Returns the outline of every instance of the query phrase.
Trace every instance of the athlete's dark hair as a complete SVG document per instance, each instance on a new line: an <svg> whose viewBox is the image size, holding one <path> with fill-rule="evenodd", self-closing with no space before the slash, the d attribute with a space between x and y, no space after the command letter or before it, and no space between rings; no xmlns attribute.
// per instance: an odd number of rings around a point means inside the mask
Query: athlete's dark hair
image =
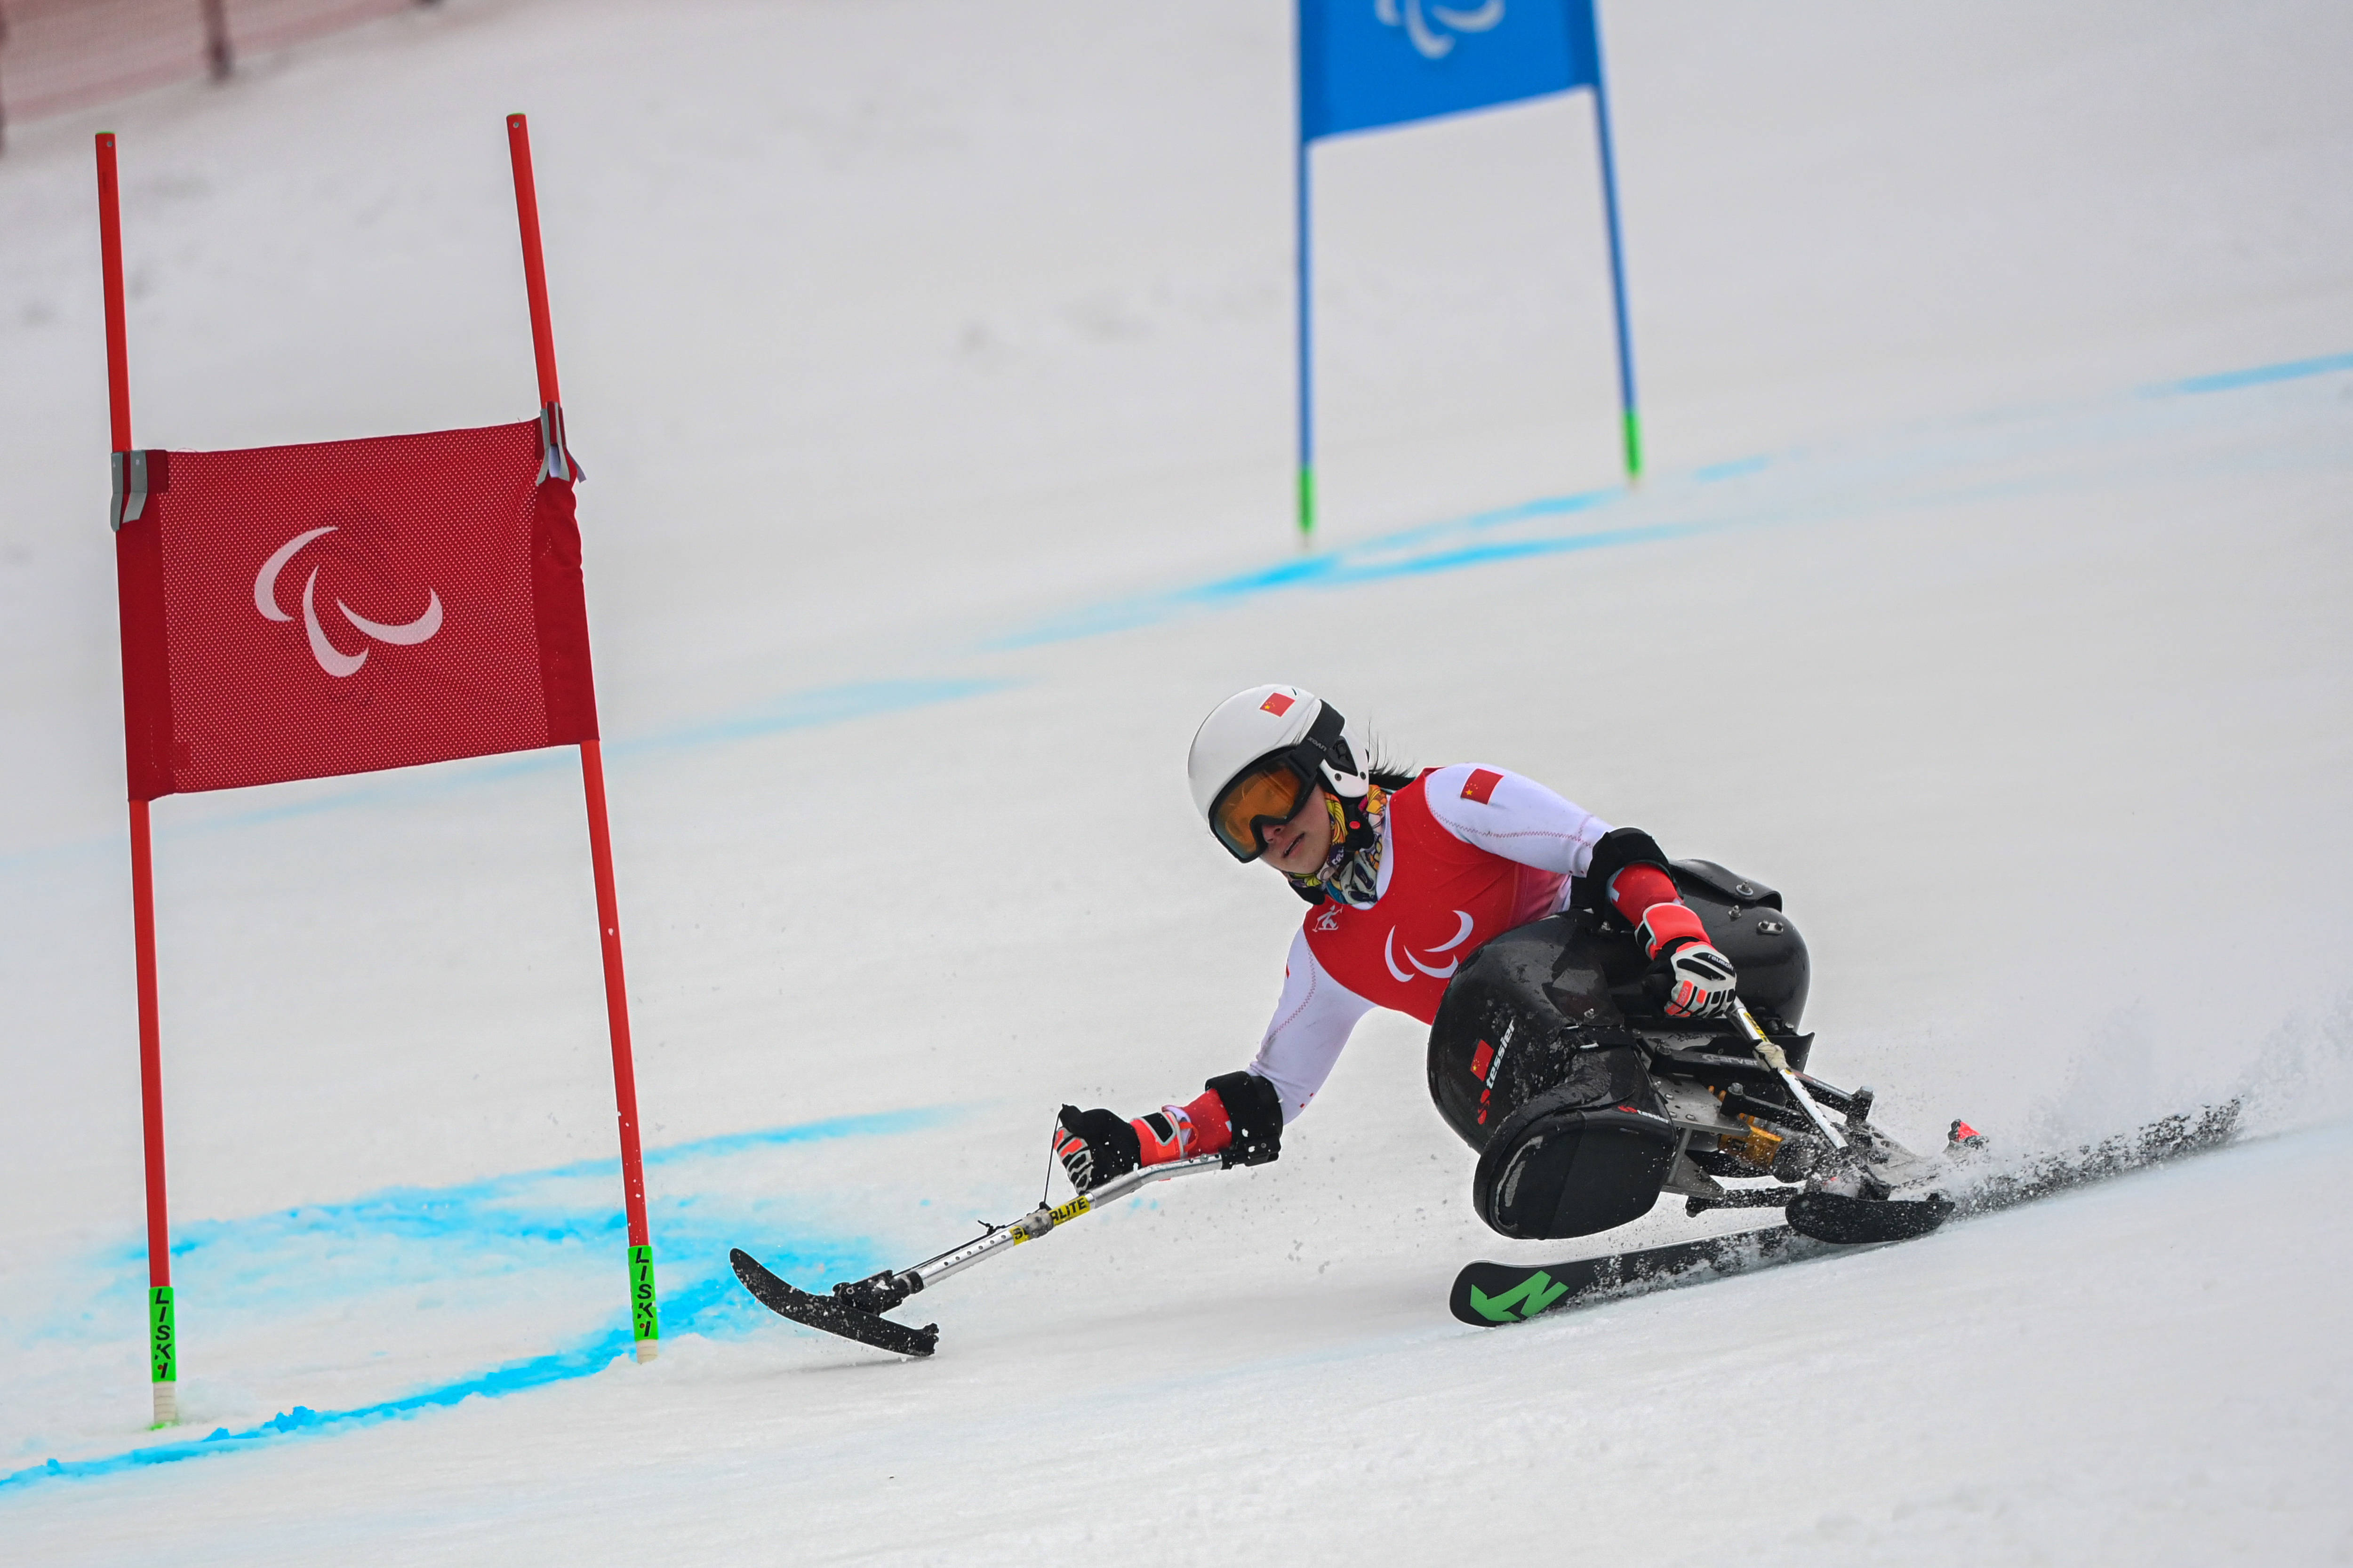
<svg viewBox="0 0 2353 1568"><path fill-rule="evenodd" d="M1380 739L1367 739L1364 762L1366 775L1381 789L1394 791L1409 784L1418 776L1419 770L1398 760L1388 752Z"/></svg>

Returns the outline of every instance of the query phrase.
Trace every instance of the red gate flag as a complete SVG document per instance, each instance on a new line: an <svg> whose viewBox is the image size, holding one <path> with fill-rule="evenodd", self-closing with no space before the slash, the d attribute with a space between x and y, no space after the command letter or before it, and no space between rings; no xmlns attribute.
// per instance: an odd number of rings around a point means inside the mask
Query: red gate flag
<svg viewBox="0 0 2353 1568"><path fill-rule="evenodd" d="M129 782L132 799L364 772L593 740L597 734L570 462L543 461L543 420L485 428L235 451L143 453L144 499L134 467L117 540Z"/></svg>

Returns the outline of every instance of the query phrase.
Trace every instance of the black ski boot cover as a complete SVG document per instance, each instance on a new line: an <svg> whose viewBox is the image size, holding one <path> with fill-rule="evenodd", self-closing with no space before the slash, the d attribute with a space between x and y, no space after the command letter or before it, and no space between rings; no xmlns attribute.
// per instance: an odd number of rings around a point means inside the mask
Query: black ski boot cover
<svg viewBox="0 0 2353 1568"><path fill-rule="evenodd" d="M1536 1095L1505 1120L1483 1150L1474 1177L1473 1202L1482 1220L1505 1237L1525 1239L1576 1237L1604 1231L1640 1217L1654 1206L1676 1149L1674 1131L1665 1118L1629 1104L1596 1106L1579 1087L1566 1086Z"/></svg>

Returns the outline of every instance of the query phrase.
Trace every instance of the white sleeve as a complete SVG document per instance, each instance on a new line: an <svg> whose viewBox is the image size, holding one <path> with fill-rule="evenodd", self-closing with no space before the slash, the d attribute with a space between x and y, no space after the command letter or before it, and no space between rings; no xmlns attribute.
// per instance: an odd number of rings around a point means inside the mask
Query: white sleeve
<svg viewBox="0 0 2353 1568"><path fill-rule="evenodd" d="M1577 877L1589 869L1594 843L1611 830L1610 826L1538 783L1507 770L1475 764L1456 764L1434 770L1424 781L1424 799L1432 815L1455 837L1500 857L1543 870Z"/></svg>
<svg viewBox="0 0 2353 1568"><path fill-rule="evenodd" d="M1248 1070L1267 1079L1279 1092L1285 1124L1296 1119L1327 1079L1356 1024L1374 1005L1332 979L1314 957L1303 931L1295 934L1286 962L1286 980L1275 1013Z"/></svg>

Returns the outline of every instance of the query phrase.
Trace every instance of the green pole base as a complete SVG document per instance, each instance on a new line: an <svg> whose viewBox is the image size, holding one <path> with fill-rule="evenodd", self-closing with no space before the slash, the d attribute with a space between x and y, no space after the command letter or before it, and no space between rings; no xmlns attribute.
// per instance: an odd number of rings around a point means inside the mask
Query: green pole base
<svg viewBox="0 0 2353 1568"><path fill-rule="evenodd" d="M652 1360L658 1352L659 1334L659 1310L651 1246L631 1246L628 1250L631 1292L633 1337L636 1358L642 1363Z"/></svg>
<svg viewBox="0 0 2353 1568"><path fill-rule="evenodd" d="M1626 465L1630 481L1639 479L1642 471L1642 454L1640 419L1637 411L1630 409L1623 414L1623 431Z"/></svg>
<svg viewBox="0 0 2353 1568"><path fill-rule="evenodd" d="M1298 524L1303 542L1312 537L1315 518L1314 481L1312 467L1303 466L1299 472L1298 509Z"/></svg>
<svg viewBox="0 0 2353 1568"><path fill-rule="evenodd" d="M174 1288L167 1286L151 1287L149 1310L153 1425L155 1429L174 1425L178 1417L176 1395L176 1328Z"/></svg>
<svg viewBox="0 0 2353 1568"><path fill-rule="evenodd" d="M174 1292L171 1286L150 1287L150 1313L152 1380L158 1384L176 1383L176 1338Z"/></svg>

